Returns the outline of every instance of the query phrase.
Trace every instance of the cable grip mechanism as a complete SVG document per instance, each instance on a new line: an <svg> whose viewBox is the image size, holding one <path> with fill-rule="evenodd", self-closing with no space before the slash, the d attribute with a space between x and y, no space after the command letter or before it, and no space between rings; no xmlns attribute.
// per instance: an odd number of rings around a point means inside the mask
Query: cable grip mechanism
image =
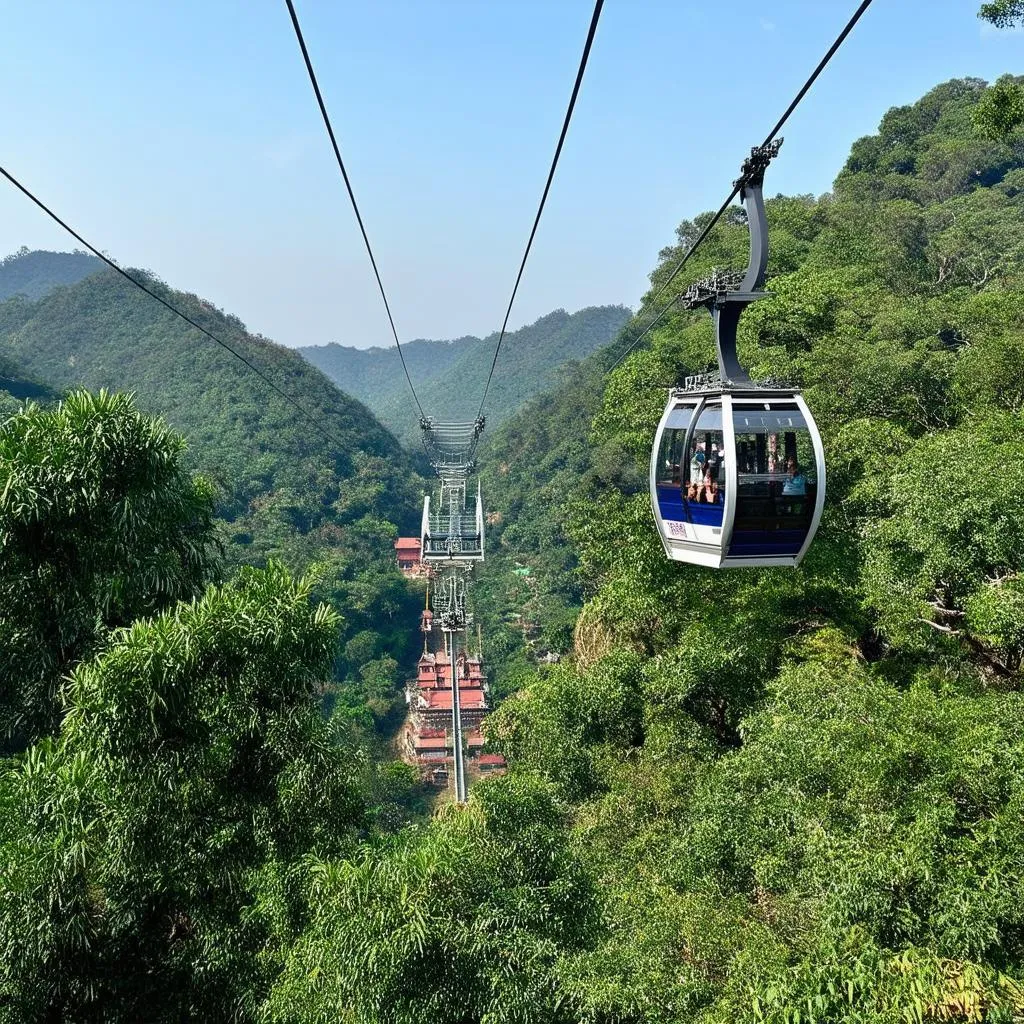
<svg viewBox="0 0 1024 1024"><path fill-rule="evenodd" d="M749 156L743 162L740 176L734 183L746 208L749 237L749 256L747 269L741 273L726 271L715 268L712 274L692 284L679 298L685 308L706 307L711 312L714 324L719 370L723 383L750 384L750 377L737 357L737 333L740 316L749 304L765 296L762 289L769 256L768 229L763 196L764 174L770 162L779 152L784 139L779 138L763 146L753 147Z"/></svg>

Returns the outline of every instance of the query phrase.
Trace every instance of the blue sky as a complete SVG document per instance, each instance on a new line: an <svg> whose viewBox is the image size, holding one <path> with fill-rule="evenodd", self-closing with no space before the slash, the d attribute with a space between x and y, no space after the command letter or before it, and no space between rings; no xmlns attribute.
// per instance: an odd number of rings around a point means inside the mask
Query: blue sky
<svg viewBox="0 0 1024 1024"><path fill-rule="evenodd" d="M304 71L283 0L89 0L38 0L5 7L0 45L0 94L6 96L0 162L121 264L148 267L174 286L195 291L241 317L250 328L285 344L388 344L388 326ZM499 326L559 130L590 16L592 0L295 0L403 339L485 334ZM607 0L580 100L512 319L517 327L553 309L619 302L636 308L658 254L680 220L720 204L749 146L760 141L852 11L854 0L732 0L731 4L675 0ZM873 131L886 108L913 100L942 80L1022 71L1024 34L992 31L975 18L979 0L877 0L786 127L786 144L765 185L770 194L827 191L854 138ZM0 190L0 255L21 246L68 249L74 244L5 182Z"/></svg>

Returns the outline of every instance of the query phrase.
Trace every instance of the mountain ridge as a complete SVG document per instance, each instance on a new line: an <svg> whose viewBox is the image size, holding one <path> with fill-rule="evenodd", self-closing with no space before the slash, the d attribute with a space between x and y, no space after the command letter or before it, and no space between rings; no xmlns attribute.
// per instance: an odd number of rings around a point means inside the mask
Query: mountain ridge
<svg viewBox="0 0 1024 1024"><path fill-rule="evenodd" d="M142 411L160 415L189 438L191 464L220 482L222 497L220 513L229 522L265 515L268 504L279 506L280 517L298 535L372 511L387 520L393 511L402 527L413 526L418 495L411 464L395 438L362 403L344 393L293 350L248 332L241 321L197 296L173 290L144 271L130 273L238 351L324 425L325 432L339 440L333 445L293 406L271 390L236 359L113 272L103 271L50 291L35 302L19 296L0 302L0 358L10 361L18 376L60 391L76 387L134 391ZM379 494L372 496L374 473L380 480ZM0 287L8 267L0 267Z"/></svg>
<svg viewBox="0 0 1024 1024"><path fill-rule="evenodd" d="M590 306L572 313L560 308L505 336L489 392L486 413L492 427L505 420L529 398L554 384L559 368L580 359L613 340L632 314L624 305ZM449 340L418 339L402 345L402 353L425 413L440 419L475 419L498 338L496 331L484 338L468 336ZM309 361L324 371L336 384L366 403L404 442L415 443L419 416L409 414L409 389L395 348L358 349L334 343L326 346L309 346L296 349Z"/></svg>
<svg viewBox="0 0 1024 1024"><path fill-rule="evenodd" d="M30 250L23 245L19 250L0 259L0 302L19 295L31 300L42 298L56 287L71 285L103 269L103 264L99 259L81 250L70 252L57 252L45 250Z"/></svg>

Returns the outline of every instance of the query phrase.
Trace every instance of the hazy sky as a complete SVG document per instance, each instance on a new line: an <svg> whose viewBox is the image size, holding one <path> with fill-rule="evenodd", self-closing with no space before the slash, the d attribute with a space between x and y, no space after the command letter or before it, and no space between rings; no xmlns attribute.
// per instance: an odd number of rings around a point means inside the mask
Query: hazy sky
<svg viewBox="0 0 1024 1024"><path fill-rule="evenodd" d="M0 45L0 95L5 96L0 162L82 233L125 265L147 267L176 287L198 292L282 344L388 344L390 338L379 296L311 93L283 0L37 0L4 4ZM499 326L564 113L593 6L585 0L296 0L300 17L403 339L485 334ZM570 134L512 319L515 328L557 307L638 302L659 251L680 220L720 204L750 146L760 141L848 17L855 0L607 0ZM951 77L1021 73L1024 35L990 30L975 18L979 0L877 0L787 126L785 145L765 184L768 194L827 191L854 138L875 130L881 114ZM7 184L0 181L0 255L20 247L70 249L75 244Z"/></svg>

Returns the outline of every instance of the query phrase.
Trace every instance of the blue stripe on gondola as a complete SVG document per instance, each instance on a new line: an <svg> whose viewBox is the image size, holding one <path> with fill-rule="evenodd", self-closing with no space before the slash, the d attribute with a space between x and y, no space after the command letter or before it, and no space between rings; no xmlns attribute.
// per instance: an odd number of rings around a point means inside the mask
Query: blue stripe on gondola
<svg viewBox="0 0 1024 1024"><path fill-rule="evenodd" d="M806 529L788 530L734 532L726 557L779 556L793 556L798 553L806 538Z"/></svg>
<svg viewBox="0 0 1024 1024"><path fill-rule="evenodd" d="M691 502L684 504L680 490L676 487L659 487L657 489L659 509L662 519L687 522L697 525L717 527L722 527L724 509L723 504L710 505Z"/></svg>

